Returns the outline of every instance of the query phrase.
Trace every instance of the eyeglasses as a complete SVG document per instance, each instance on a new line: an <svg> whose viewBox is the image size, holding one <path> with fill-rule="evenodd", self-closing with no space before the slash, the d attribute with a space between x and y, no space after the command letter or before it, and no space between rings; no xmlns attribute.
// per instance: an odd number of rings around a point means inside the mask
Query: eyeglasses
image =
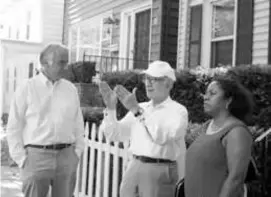
<svg viewBox="0 0 271 197"><path fill-rule="evenodd" d="M165 80L165 77L158 77L144 76L143 79L145 83L147 81L153 83L157 82L161 82Z"/></svg>

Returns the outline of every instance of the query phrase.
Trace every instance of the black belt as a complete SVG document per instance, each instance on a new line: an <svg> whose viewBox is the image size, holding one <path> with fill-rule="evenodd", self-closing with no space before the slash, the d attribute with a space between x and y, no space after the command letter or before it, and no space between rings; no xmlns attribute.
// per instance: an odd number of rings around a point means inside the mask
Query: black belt
<svg viewBox="0 0 271 197"><path fill-rule="evenodd" d="M58 150L60 150L68 147L72 145L73 144L61 144L45 145L39 145L29 144L25 146L25 148L29 147L43 149Z"/></svg>
<svg viewBox="0 0 271 197"><path fill-rule="evenodd" d="M144 156L141 156L133 155L134 158L141 161L141 162L148 163L170 163L168 164L172 163L174 163L177 161L174 161L166 159L153 158Z"/></svg>

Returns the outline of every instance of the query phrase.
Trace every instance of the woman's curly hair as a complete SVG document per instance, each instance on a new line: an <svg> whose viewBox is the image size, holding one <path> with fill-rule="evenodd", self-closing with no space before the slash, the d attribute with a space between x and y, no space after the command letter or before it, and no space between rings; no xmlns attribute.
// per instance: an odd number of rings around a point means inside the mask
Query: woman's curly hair
<svg viewBox="0 0 271 197"><path fill-rule="evenodd" d="M251 120L254 106L254 100L252 95L250 91L246 88L239 82L238 78L224 74L223 75L219 74L221 75L216 75L212 81L216 81L224 92L224 96L226 99L231 98L231 101L228 107L229 112L234 116L247 124L249 124Z"/></svg>

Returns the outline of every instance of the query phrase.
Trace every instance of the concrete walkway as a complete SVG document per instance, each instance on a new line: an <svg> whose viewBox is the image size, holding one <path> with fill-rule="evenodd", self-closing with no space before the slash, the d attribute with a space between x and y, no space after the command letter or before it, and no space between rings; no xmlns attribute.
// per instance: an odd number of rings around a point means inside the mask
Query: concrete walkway
<svg viewBox="0 0 271 197"><path fill-rule="evenodd" d="M18 167L1 166L1 197L23 197L23 195L21 191L22 184L20 180Z"/></svg>

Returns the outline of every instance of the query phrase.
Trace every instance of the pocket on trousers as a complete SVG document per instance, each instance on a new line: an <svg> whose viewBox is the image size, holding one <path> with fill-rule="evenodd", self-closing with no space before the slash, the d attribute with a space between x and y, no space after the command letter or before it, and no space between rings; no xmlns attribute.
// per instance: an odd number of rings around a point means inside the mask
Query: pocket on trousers
<svg viewBox="0 0 271 197"><path fill-rule="evenodd" d="M173 165L171 164L169 165L167 165L166 168L168 182L173 184L177 183L178 179L178 172L177 165L173 164Z"/></svg>
<svg viewBox="0 0 271 197"><path fill-rule="evenodd" d="M25 168L28 160L28 155L26 155L25 160L23 162L22 166L19 168L24 169Z"/></svg>
<svg viewBox="0 0 271 197"><path fill-rule="evenodd" d="M77 160L78 162L79 160L80 159L75 150L75 147L72 147L72 151Z"/></svg>

